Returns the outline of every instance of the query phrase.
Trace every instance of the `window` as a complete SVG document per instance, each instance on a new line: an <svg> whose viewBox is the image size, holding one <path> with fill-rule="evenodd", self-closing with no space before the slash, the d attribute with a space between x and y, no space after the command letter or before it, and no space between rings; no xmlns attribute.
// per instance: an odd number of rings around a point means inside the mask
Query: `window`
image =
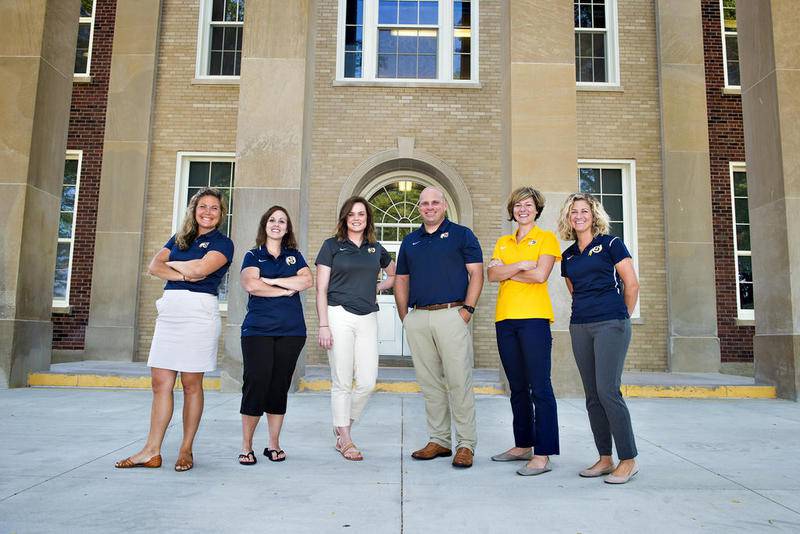
<svg viewBox="0 0 800 534"><path fill-rule="evenodd" d="M575 54L575 60L576 80L579 85L619 85L619 67L617 29L616 0L574 0Z"/></svg>
<svg viewBox="0 0 800 534"><path fill-rule="evenodd" d="M725 87L740 87L740 77L736 12L736 0L720 0L723 40L723 56L725 76Z"/></svg>
<svg viewBox="0 0 800 534"><path fill-rule="evenodd" d="M636 205L635 168L635 161L629 160L579 160L579 190L584 193L589 193L599 199L609 216L611 223L610 234L621 237L632 256L635 269L639 273L638 254L638 243ZM640 318L638 303L631 318Z"/></svg>
<svg viewBox="0 0 800 534"><path fill-rule="evenodd" d="M75 76L89 76L94 26L95 0L81 0L76 51L74 69Z"/></svg>
<svg viewBox="0 0 800 534"><path fill-rule="evenodd" d="M54 307L65 308L69 306L69 299L76 219L76 210L78 198L82 153L81 151L67 151L65 159L59 221L55 271L54 275L53 302Z"/></svg>
<svg viewBox="0 0 800 534"><path fill-rule="evenodd" d="M189 201L193 195L203 188L210 187L216 188L221 191L227 210L226 220L220 225L219 230L226 235L230 236L231 224L233 213L232 193L234 185L235 167L235 153L209 153L179 152L178 157L173 219L173 234L177 231L183 220ZM226 309L228 283L229 275L223 280L219 288L219 300Z"/></svg>
<svg viewBox="0 0 800 534"><path fill-rule="evenodd" d="M464 82L477 81L478 66L477 61L477 8L478 0L339 0L339 28L337 80Z"/></svg>
<svg viewBox="0 0 800 534"><path fill-rule="evenodd" d="M198 35L196 78L234 78L240 75L245 4L245 0L201 0L200 5L200 19Z"/></svg>
<svg viewBox="0 0 800 534"><path fill-rule="evenodd" d="M739 319L754 320L754 302L750 231L748 201L747 178L746 169L743 163L730 163L731 193L733 205L734 243L734 252L736 269L737 291L737 306Z"/></svg>

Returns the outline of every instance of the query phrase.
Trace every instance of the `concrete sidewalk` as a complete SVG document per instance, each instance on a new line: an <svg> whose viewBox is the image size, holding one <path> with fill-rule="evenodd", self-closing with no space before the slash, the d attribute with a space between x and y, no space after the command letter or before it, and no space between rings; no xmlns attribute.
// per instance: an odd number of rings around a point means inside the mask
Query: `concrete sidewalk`
<svg viewBox="0 0 800 534"><path fill-rule="evenodd" d="M554 457L554 471L538 477L522 478L513 473L520 464L491 463L487 457L512 445L511 415L507 397L481 396L478 400L479 441L475 467L463 471L451 468L449 458L422 462L410 460L409 453L426 442L423 401L419 395L375 394L354 436L366 459L360 463L345 462L333 449L328 395L306 393L291 395L282 443L289 457L285 463L269 463L260 453L266 438L264 427L257 431L259 464L247 468L235 463L240 444L239 395L208 393L203 423L195 447L196 468L184 474L172 471L180 435L179 404L163 450L165 465L157 470L115 470L112 462L136 451L146 435L150 396L146 390L30 389L0 390L0 532L157 532L384 533L561 532L568 533L799 532L800 524L800 404L775 400L632 399L630 405L640 453L641 473L627 486L614 487L578 477L577 472L596 458L582 399L559 400L562 456Z"/></svg>

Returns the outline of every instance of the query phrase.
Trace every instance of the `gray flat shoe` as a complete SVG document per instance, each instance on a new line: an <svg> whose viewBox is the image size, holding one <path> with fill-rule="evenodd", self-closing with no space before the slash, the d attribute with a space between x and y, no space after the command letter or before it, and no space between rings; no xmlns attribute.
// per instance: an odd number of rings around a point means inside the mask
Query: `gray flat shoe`
<svg viewBox="0 0 800 534"><path fill-rule="evenodd" d="M491 458L492 461L502 462L517 461L527 461L531 459L532 455L532 451L528 451L528 452L521 455L515 455L508 452L504 452L493 456Z"/></svg>
<svg viewBox="0 0 800 534"><path fill-rule="evenodd" d="M608 484L624 484L628 482L639 472L639 468L638 464L634 464L633 468L628 476L617 476L610 474L604 478L604 482Z"/></svg>
<svg viewBox="0 0 800 534"><path fill-rule="evenodd" d="M533 476L542 474L552 470L550 459L549 461L549 457L544 467L540 468L531 468L526 465L517 470L517 474L523 476Z"/></svg>
<svg viewBox="0 0 800 534"><path fill-rule="evenodd" d="M583 470L579 472L579 476L585 478L594 478L606 475L608 475L613 472L614 466L612 465L608 467L603 469L596 469L588 468Z"/></svg>

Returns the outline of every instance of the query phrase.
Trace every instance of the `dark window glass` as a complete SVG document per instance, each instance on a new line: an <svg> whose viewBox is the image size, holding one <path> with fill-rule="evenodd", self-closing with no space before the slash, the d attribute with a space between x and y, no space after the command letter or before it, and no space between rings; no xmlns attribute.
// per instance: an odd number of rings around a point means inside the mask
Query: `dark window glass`
<svg viewBox="0 0 800 534"><path fill-rule="evenodd" d="M612 221L623 221L623 204L621 195L604 195L602 197L602 203Z"/></svg>
<svg viewBox="0 0 800 534"><path fill-rule="evenodd" d="M580 179L580 191L585 193L600 194L600 169L585 168L581 168L579 173Z"/></svg>
<svg viewBox="0 0 800 534"><path fill-rule="evenodd" d="M737 86L741 85L739 66L739 63L735 62L728 62L728 84L731 86Z"/></svg>
<svg viewBox="0 0 800 534"><path fill-rule="evenodd" d="M91 17L93 10L93 0L81 0L80 13L80 17Z"/></svg>
<svg viewBox="0 0 800 534"><path fill-rule="evenodd" d="M746 172L734 172L733 174L734 196L738 196L747 197L748 193L747 188Z"/></svg>
<svg viewBox="0 0 800 534"><path fill-rule="evenodd" d="M471 27L471 3L467 1L456 1L454 4L454 27Z"/></svg>
<svg viewBox="0 0 800 534"><path fill-rule="evenodd" d="M362 27L358 26L347 26L345 34L345 51L362 51Z"/></svg>
<svg viewBox="0 0 800 534"><path fill-rule="evenodd" d="M225 162L212 162L211 167L210 186L218 188L227 188L231 187L231 163Z"/></svg>
<svg viewBox="0 0 800 534"><path fill-rule="evenodd" d="M736 222L740 224L745 224L749 223L748 200L747 198L734 198L735 214Z"/></svg>
<svg viewBox="0 0 800 534"><path fill-rule="evenodd" d="M602 169L602 194L622 194L622 173L621 169Z"/></svg>
<svg viewBox="0 0 800 534"><path fill-rule="evenodd" d="M579 27L588 28L592 28L592 10L591 5L579 5Z"/></svg>
<svg viewBox="0 0 800 534"><path fill-rule="evenodd" d="M737 224L736 229L737 249L740 251L747 251L751 250L750 235L750 228L749 224Z"/></svg>
<svg viewBox="0 0 800 534"><path fill-rule="evenodd" d="M61 207L61 211L74 211L75 201L77 190L74 185L65 185L62 192Z"/></svg>
<svg viewBox="0 0 800 534"><path fill-rule="evenodd" d="M752 262L750 256L738 256L739 277L740 281L753 282L752 273Z"/></svg>
<svg viewBox="0 0 800 534"><path fill-rule="evenodd" d="M74 70L75 73L86 74L87 72L90 44L91 28L91 24L87 23L79 23L76 51Z"/></svg>
<svg viewBox="0 0 800 534"><path fill-rule="evenodd" d="M624 239L624 224L620 222L615 222L610 224L610 231L609 229L610 234L619 237L620 239Z"/></svg>
<svg viewBox="0 0 800 534"><path fill-rule="evenodd" d="M195 161L189 163L189 187L198 188L206 187L209 185L210 167L210 162L193 162Z"/></svg>
<svg viewBox="0 0 800 534"><path fill-rule="evenodd" d="M363 0L348 0L346 10L346 25L363 25Z"/></svg>
<svg viewBox="0 0 800 534"><path fill-rule="evenodd" d="M378 72L376 76L386 78L394 78L397 74L397 56L393 54L378 54Z"/></svg>
<svg viewBox="0 0 800 534"><path fill-rule="evenodd" d="M65 161L64 176L64 185L73 185L77 183L77 179L78 159L69 159Z"/></svg>
<svg viewBox="0 0 800 534"><path fill-rule="evenodd" d="M358 78L362 77L362 55L359 51L358 53L346 52L345 55L345 69L344 76L350 78Z"/></svg>
<svg viewBox="0 0 800 534"><path fill-rule="evenodd" d="M397 53L397 46L398 36L391 30L385 30L381 29L383 30L379 30L379 53Z"/></svg>
<svg viewBox="0 0 800 534"><path fill-rule="evenodd" d="M593 5L593 28L605 28L605 5Z"/></svg>
<svg viewBox="0 0 800 534"><path fill-rule="evenodd" d="M580 81L594 81L593 70L593 60L590 58L585 58L580 60Z"/></svg>
<svg viewBox="0 0 800 534"><path fill-rule="evenodd" d="M593 82L606 82L605 59L594 59L594 77Z"/></svg>
<svg viewBox="0 0 800 534"><path fill-rule="evenodd" d="M605 58L605 34L598 33L593 35L593 57Z"/></svg>
<svg viewBox="0 0 800 534"><path fill-rule="evenodd" d="M69 238L72 236L73 214L72 212L62 212L60 215L58 235L59 238Z"/></svg>

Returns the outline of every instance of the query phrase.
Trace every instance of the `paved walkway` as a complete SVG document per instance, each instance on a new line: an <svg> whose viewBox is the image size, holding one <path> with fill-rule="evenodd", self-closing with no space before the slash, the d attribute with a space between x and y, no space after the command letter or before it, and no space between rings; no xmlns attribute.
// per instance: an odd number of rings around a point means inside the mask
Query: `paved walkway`
<svg viewBox="0 0 800 534"><path fill-rule="evenodd" d="M345 462L332 448L328 395L303 393L291 396L282 445L290 456L285 463L269 463L262 455L255 467L240 467L235 461L240 441L239 396L208 392L205 416L195 449L196 468L185 474L171 470L180 436L180 420L168 432L164 450L165 466L157 470L114 470L112 462L140 448L146 433L150 396L145 390L21 389L0 392L0 532L118 532L421 533L522 532L567 533L800 532L800 404L776 400L632 399L630 403L640 454L641 473L627 486L613 487L575 475L596 457L581 399L559 400L562 455L554 459L554 472L526 479L513 474L518 465L493 463L487 457L511 445L510 411L507 398L487 396L478 398L478 460L471 470L455 470L446 458L423 463L409 459L410 452L426 442L423 401L419 395L377 394L354 435L367 460L360 463ZM266 433L259 427L258 440L263 443Z"/></svg>

